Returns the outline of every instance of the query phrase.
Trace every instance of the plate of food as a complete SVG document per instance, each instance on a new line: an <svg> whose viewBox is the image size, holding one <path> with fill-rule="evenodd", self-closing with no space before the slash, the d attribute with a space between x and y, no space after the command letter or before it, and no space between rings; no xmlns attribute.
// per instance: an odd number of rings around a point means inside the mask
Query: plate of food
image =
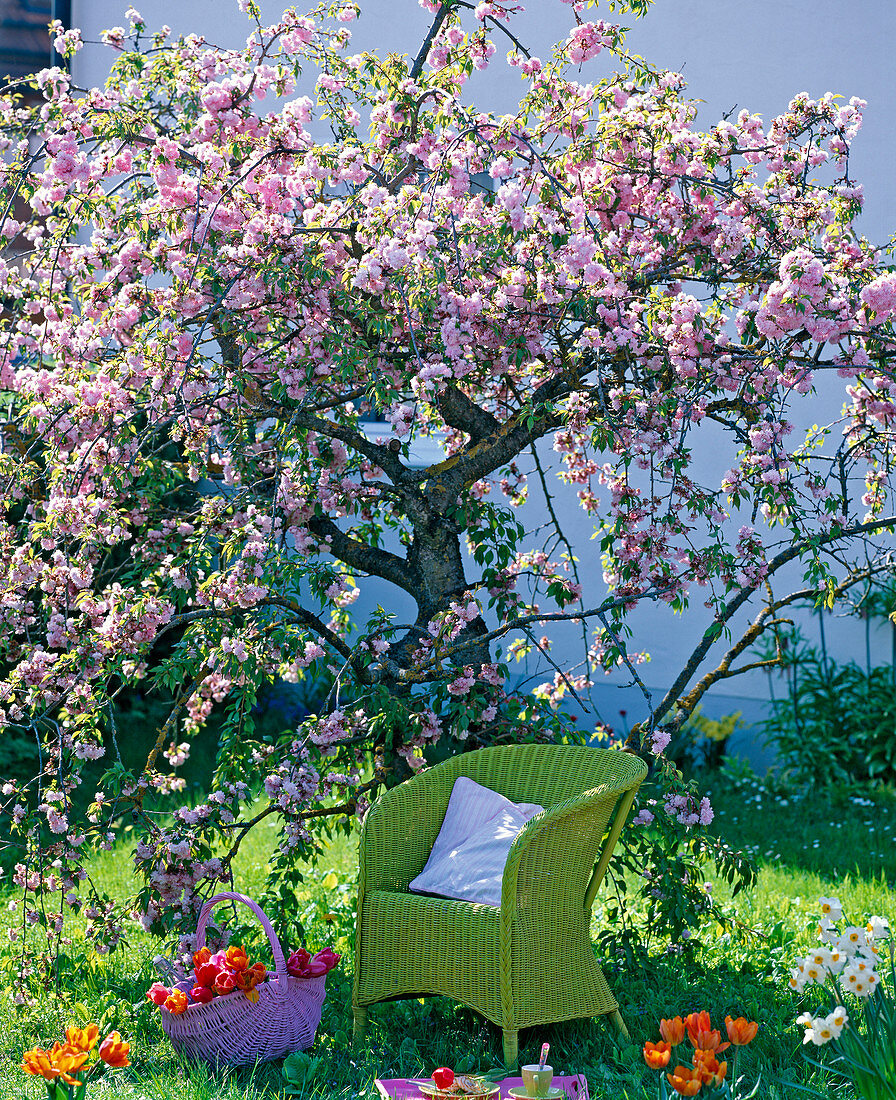
<svg viewBox="0 0 896 1100"><path fill-rule="evenodd" d="M429 1100L490 1100L499 1094L500 1086L484 1078L465 1074L456 1074L448 1067L441 1067L434 1071L431 1078L413 1081L421 1094Z"/></svg>

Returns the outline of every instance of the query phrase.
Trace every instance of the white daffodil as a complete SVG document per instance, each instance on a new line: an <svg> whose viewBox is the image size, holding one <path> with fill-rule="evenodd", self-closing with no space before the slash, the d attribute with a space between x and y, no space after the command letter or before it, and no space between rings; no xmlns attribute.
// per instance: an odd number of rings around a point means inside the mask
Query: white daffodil
<svg viewBox="0 0 896 1100"><path fill-rule="evenodd" d="M813 1023L811 1039L812 1043L817 1046L823 1045L831 1041L835 1036L832 1029L828 1026L826 1018L818 1018Z"/></svg>
<svg viewBox="0 0 896 1100"><path fill-rule="evenodd" d="M817 928L817 933L821 940L826 943L838 943L840 938L840 933L836 928L833 921L828 918L822 918Z"/></svg>
<svg viewBox="0 0 896 1100"><path fill-rule="evenodd" d="M788 983L790 988L797 992L802 992L806 985L807 981L803 965L801 963L791 971Z"/></svg>
<svg viewBox="0 0 896 1100"><path fill-rule="evenodd" d="M876 966L882 958L882 951L875 944L871 943L859 949L855 957L867 960L872 966Z"/></svg>
<svg viewBox="0 0 896 1100"><path fill-rule="evenodd" d="M819 904L823 917L834 922L842 920L843 912L839 899L823 897L819 899Z"/></svg>
<svg viewBox="0 0 896 1100"><path fill-rule="evenodd" d="M809 955L807 961L812 965L826 969L829 969L831 952L829 948L822 947L817 949Z"/></svg>
<svg viewBox="0 0 896 1100"><path fill-rule="evenodd" d="M827 968L832 975L836 975L840 973L846 964L847 960L846 954L837 947L829 950L829 958Z"/></svg>
<svg viewBox="0 0 896 1100"><path fill-rule="evenodd" d="M854 926L848 926L844 930L839 940L839 948L850 955L854 955L860 948L868 947L868 939L865 929Z"/></svg>
<svg viewBox="0 0 896 1100"><path fill-rule="evenodd" d="M825 1025L831 1032L834 1039L838 1038L847 1022L848 1024L848 1016L843 1006L837 1006L825 1019Z"/></svg>
<svg viewBox="0 0 896 1100"><path fill-rule="evenodd" d="M807 985L815 982L822 983L826 973L824 969L807 960L804 966L804 973L806 977Z"/></svg>
<svg viewBox="0 0 896 1100"><path fill-rule="evenodd" d="M834 1033L824 1017L814 1018L807 1012L798 1018L797 1022L803 1025L805 1029L803 1039L804 1044L812 1043L817 1046L823 1045L834 1038Z"/></svg>
<svg viewBox="0 0 896 1100"><path fill-rule="evenodd" d="M866 931L874 940L879 942L888 939L890 935L890 931L888 921L884 917L872 915L869 919L866 926Z"/></svg>
<svg viewBox="0 0 896 1100"><path fill-rule="evenodd" d="M853 959L845 968L841 977L841 988L859 997L866 997L870 995L878 983L879 979L876 973L862 959Z"/></svg>
<svg viewBox="0 0 896 1100"><path fill-rule="evenodd" d="M812 1041L813 1037L814 1027L813 1029L814 1020L810 1012L804 1012L797 1018L796 1023L804 1027L803 1044L808 1043Z"/></svg>
<svg viewBox="0 0 896 1100"><path fill-rule="evenodd" d="M856 984L859 982L859 976L849 967L844 969L840 979L840 988L847 993L854 993Z"/></svg>

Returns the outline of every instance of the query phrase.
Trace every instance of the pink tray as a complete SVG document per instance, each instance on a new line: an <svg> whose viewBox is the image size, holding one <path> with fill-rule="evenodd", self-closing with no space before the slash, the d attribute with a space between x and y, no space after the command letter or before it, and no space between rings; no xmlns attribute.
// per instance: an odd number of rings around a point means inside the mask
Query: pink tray
<svg viewBox="0 0 896 1100"><path fill-rule="evenodd" d="M391 1079L383 1080L377 1079L375 1083L380 1096L388 1100L421 1100L422 1095L412 1080L404 1079ZM553 1087L563 1087L569 1100L589 1100L588 1085L583 1074L572 1076L553 1076ZM522 1088L522 1077L509 1077L495 1083L501 1086L500 1096L501 1100L508 1100L510 1088Z"/></svg>

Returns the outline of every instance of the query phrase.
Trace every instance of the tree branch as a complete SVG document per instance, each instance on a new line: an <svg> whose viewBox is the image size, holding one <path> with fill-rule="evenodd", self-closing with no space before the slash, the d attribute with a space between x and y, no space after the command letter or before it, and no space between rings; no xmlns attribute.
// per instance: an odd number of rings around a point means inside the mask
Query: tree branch
<svg viewBox="0 0 896 1100"><path fill-rule="evenodd" d="M378 576L396 585L414 596L419 586L419 579L413 569L404 559L388 551L363 543L344 532L328 517L316 516L307 520L307 527L319 538L328 540L330 553L354 569Z"/></svg>
<svg viewBox="0 0 896 1100"><path fill-rule="evenodd" d="M757 590L752 585L741 588L721 610L689 658L681 672L651 716L654 727L676 703L693 675L722 632L724 626ZM795 559L814 542L820 547L832 544L842 539L895 527L896 517L860 524L818 537L812 540L804 539L782 551L769 561L766 576L770 577L782 567ZM788 603L817 594L814 590L804 589L780 600L767 613L772 613ZM739 641L730 652L729 664L745 647ZM695 703L713 682L720 677L710 679L695 698ZM635 733L637 726L631 730L629 741ZM714 672L703 678L716 676ZM692 693L686 699L691 700Z"/></svg>
<svg viewBox="0 0 896 1100"><path fill-rule="evenodd" d="M318 416L306 409L296 409L290 414L294 423L303 429L315 431L328 438L338 439L353 450L366 457L385 472L396 486L406 486L414 484L421 479L417 472L409 470L389 448L372 442L361 433L324 417Z"/></svg>
<svg viewBox="0 0 896 1100"><path fill-rule="evenodd" d="M288 611L299 621L307 626L330 645L342 656L350 661L355 657L353 651L341 637L333 631L316 615L293 600L286 597L267 597L259 602L258 606L273 606L282 608Z"/></svg>
<svg viewBox="0 0 896 1100"><path fill-rule="evenodd" d="M409 78L415 81L420 74L433 42L452 7L449 3L443 2L422 44L409 72Z"/></svg>
<svg viewBox="0 0 896 1100"><path fill-rule="evenodd" d="M500 431L501 423L494 415L479 406L456 386L450 384L436 396L434 403L448 425L469 435L474 444Z"/></svg>

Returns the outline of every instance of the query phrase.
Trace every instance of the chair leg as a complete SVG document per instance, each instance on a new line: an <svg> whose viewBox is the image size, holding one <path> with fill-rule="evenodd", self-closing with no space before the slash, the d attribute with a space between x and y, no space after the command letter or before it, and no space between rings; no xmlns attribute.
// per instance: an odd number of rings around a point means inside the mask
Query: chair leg
<svg viewBox="0 0 896 1100"><path fill-rule="evenodd" d="M353 1016L354 1020L353 1027L353 1040L355 1044L364 1037L366 1030L368 1018L368 1011L366 1006L359 1006L355 1005L353 1008Z"/></svg>
<svg viewBox="0 0 896 1100"><path fill-rule="evenodd" d="M612 1023L613 1023L618 1033L624 1038L630 1040L631 1037L617 1008L611 1014Z"/></svg>
<svg viewBox="0 0 896 1100"><path fill-rule="evenodd" d="M503 1029L503 1051L505 1066L509 1069L517 1069L519 1057L518 1046L518 1029Z"/></svg>

